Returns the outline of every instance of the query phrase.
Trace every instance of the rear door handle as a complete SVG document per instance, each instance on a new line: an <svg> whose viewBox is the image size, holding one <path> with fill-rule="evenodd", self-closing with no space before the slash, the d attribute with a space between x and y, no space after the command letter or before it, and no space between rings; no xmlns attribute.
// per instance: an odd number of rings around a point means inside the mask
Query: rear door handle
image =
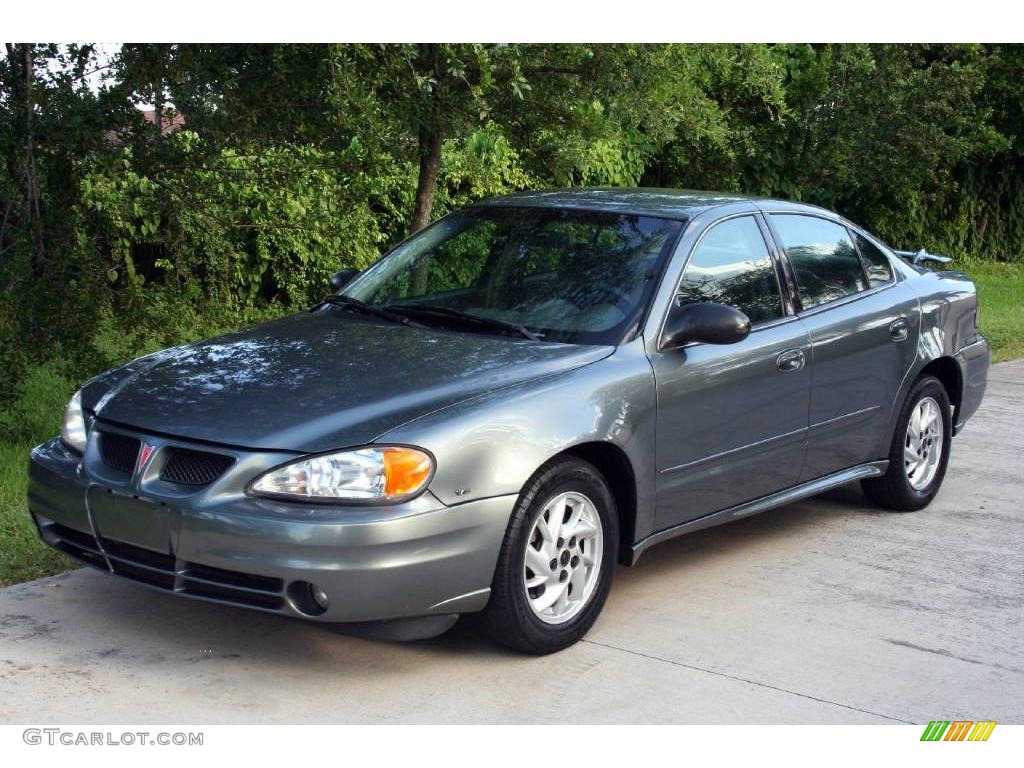
<svg viewBox="0 0 1024 768"><path fill-rule="evenodd" d="M802 369L805 364L805 356L803 351L799 349L793 349L782 352L777 359L777 368L781 371L796 371Z"/></svg>
<svg viewBox="0 0 1024 768"><path fill-rule="evenodd" d="M901 317L891 322L889 328L890 339L896 342L901 342L907 339L909 334L909 323L906 318Z"/></svg>

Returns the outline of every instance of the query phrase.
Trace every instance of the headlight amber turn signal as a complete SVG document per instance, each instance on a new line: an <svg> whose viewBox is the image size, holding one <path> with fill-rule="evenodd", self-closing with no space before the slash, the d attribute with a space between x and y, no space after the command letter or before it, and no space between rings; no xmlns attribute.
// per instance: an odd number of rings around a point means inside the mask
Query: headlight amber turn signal
<svg viewBox="0 0 1024 768"><path fill-rule="evenodd" d="M429 481L434 468L433 459L426 451L404 446L375 446L365 448L303 458L269 471L255 479L250 486L250 491L260 495L297 499L346 500L390 500L407 498L423 490Z"/></svg>

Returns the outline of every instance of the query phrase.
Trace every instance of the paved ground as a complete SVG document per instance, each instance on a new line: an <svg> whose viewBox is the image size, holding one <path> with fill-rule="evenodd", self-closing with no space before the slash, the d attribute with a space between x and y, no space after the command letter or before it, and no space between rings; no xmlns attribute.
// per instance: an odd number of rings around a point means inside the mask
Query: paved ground
<svg viewBox="0 0 1024 768"><path fill-rule="evenodd" d="M538 659L515 656L484 644L460 626L437 640L401 645L354 639L277 617L183 600L86 570L0 590L0 722L148 723L315 722L461 722L920 723L939 718L1024 722L1024 361L995 367L984 408L956 441L945 488L930 509L916 514L881 513L870 508L856 487L661 545L646 553L637 568L621 569L604 614L585 642L559 655Z"/></svg>

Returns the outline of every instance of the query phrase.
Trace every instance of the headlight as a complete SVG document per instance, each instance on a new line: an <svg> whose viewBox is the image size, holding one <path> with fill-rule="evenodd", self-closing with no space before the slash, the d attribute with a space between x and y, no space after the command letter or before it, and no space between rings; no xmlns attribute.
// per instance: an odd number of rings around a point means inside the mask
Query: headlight
<svg viewBox="0 0 1024 768"><path fill-rule="evenodd" d="M423 490L431 478L434 467L432 456L421 450L399 446L381 446L308 457L274 469L258 477L250 484L250 492L262 495L293 498L328 500L394 500L407 498Z"/></svg>
<svg viewBox="0 0 1024 768"><path fill-rule="evenodd" d="M85 421L81 406L81 392L79 389L72 397L65 410L61 431L61 438L67 445L80 453L84 453L86 447L87 437Z"/></svg>

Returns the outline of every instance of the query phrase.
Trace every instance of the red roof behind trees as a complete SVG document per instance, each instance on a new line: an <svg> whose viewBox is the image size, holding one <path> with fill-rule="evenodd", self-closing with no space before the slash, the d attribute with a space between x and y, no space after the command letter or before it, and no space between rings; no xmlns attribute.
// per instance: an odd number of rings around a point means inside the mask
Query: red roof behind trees
<svg viewBox="0 0 1024 768"><path fill-rule="evenodd" d="M161 133L165 135L181 130L185 124L185 118L182 113L172 109L165 109L162 118ZM156 110L142 110L144 120L151 124L155 124L157 119Z"/></svg>
<svg viewBox="0 0 1024 768"><path fill-rule="evenodd" d="M169 108L164 110L161 121L161 135L168 135L181 130L186 124L185 116L180 112ZM132 129L126 126L121 129L106 131L105 136L108 142L115 144L124 144L124 134ZM144 121L151 125L155 125L157 120L157 111L153 109L140 111Z"/></svg>

